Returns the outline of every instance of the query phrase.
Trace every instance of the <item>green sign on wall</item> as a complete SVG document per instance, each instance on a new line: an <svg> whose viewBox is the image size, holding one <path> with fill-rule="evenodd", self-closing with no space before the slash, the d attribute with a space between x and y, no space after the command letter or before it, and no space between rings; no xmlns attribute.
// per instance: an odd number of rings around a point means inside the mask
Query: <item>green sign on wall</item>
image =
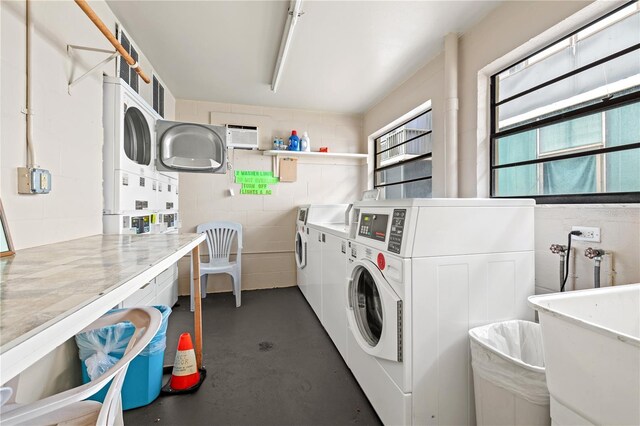
<svg viewBox="0 0 640 426"><path fill-rule="evenodd" d="M272 195L272 190L269 185L279 183L279 178L275 177L272 172L262 171L235 171L235 182L242 185L240 194L249 195Z"/></svg>

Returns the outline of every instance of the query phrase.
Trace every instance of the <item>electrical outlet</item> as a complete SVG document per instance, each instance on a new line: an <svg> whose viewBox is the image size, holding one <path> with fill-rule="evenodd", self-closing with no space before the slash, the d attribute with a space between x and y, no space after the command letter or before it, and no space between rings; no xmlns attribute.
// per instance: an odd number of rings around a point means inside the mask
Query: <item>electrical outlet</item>
<svg viewBox="0 0 640 426"><path fill-rule="evenodd" d="M594 227L572 226L572 231L581 231L583 235L577 236L573 235L573 240L577 241L600 242L600 228Z"/></svg>

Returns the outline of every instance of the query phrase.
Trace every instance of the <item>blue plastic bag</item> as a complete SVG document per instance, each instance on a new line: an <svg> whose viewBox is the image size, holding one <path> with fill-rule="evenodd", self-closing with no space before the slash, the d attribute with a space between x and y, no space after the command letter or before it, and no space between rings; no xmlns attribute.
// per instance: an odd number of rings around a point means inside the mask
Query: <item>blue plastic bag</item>
<svg viewBox="0 0 640 426"><path fill-rule="evenodd" d="M79 351L79 357L86 367L89 378L93 380L99 377L116 363L122 357L135 329L131 323L125 322L78 334L75 338ZM159 330L147 347L143 349L139 356L151 356L164 351L166 347L166 334L169 316L172 308L164 305L153 306L162 313L162 322ZM122 311L122 309L114 309L107 313Z"/></svg>

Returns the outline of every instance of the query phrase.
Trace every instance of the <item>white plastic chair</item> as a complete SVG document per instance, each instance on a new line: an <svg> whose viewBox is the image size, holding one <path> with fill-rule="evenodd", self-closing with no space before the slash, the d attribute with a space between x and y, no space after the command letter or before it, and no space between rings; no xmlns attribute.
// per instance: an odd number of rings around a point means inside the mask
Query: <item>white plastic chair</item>
<svg viewBox="0 0 640 426"><path fill-rule="evenodd" d="M200 263L201 291L201 298L206 297L206 276L209 274L219 274L223 273L231 275L233 281L232 288L236 301L236 307L240 307L241 303L241 254L243 245L242 240L242 225L234 222L217 221L198 225L197 230L198 233L205 233L209 254L209 262L205 263ZM237 254L235 262L230 261L230 257L233 241L237 236ZM191 267L191 278L190 282L191 296L191 311L194 311L193 282L193 267ZM204 275L205 279L201 279Z"/></svg>
<svg viewBox="0 0 640 426"><path fill-rule="evenodd" d="M101 376L83 385L40 400L29 404L5 404L0 409L0 416L3 426L23 424L32 425L49 425L61 423L70 424L75 426L84 425L123 425L121 390L129 363L147 346L159 330L163 316L157 309L149 307L138 307L105 315L81 331L84 332L127 321L131 322L134 326L135 330L122 358ZM95 401L85 400L106 386L113 379L103 403Z"/></svg>

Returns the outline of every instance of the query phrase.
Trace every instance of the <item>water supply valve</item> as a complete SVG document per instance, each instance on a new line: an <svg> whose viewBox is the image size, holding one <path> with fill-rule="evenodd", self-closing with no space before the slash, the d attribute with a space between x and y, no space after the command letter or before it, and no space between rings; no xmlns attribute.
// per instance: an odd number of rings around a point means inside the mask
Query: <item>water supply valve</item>
<svg viewBox="0 0 640 426"><path fill-rule="evenodd" d="M601 249L594 249L590 247L585 250L585 256L590 259L594 259L599 260L605 255L605 251Z"/></svg>
<svg viewBox="0 0 640 426"><path fill-rule="evenodd" d="M555 254L563 254L566 252L567 248L567 246L566 245L556 244L552 244L550 247L550 251Z"/></svg>

